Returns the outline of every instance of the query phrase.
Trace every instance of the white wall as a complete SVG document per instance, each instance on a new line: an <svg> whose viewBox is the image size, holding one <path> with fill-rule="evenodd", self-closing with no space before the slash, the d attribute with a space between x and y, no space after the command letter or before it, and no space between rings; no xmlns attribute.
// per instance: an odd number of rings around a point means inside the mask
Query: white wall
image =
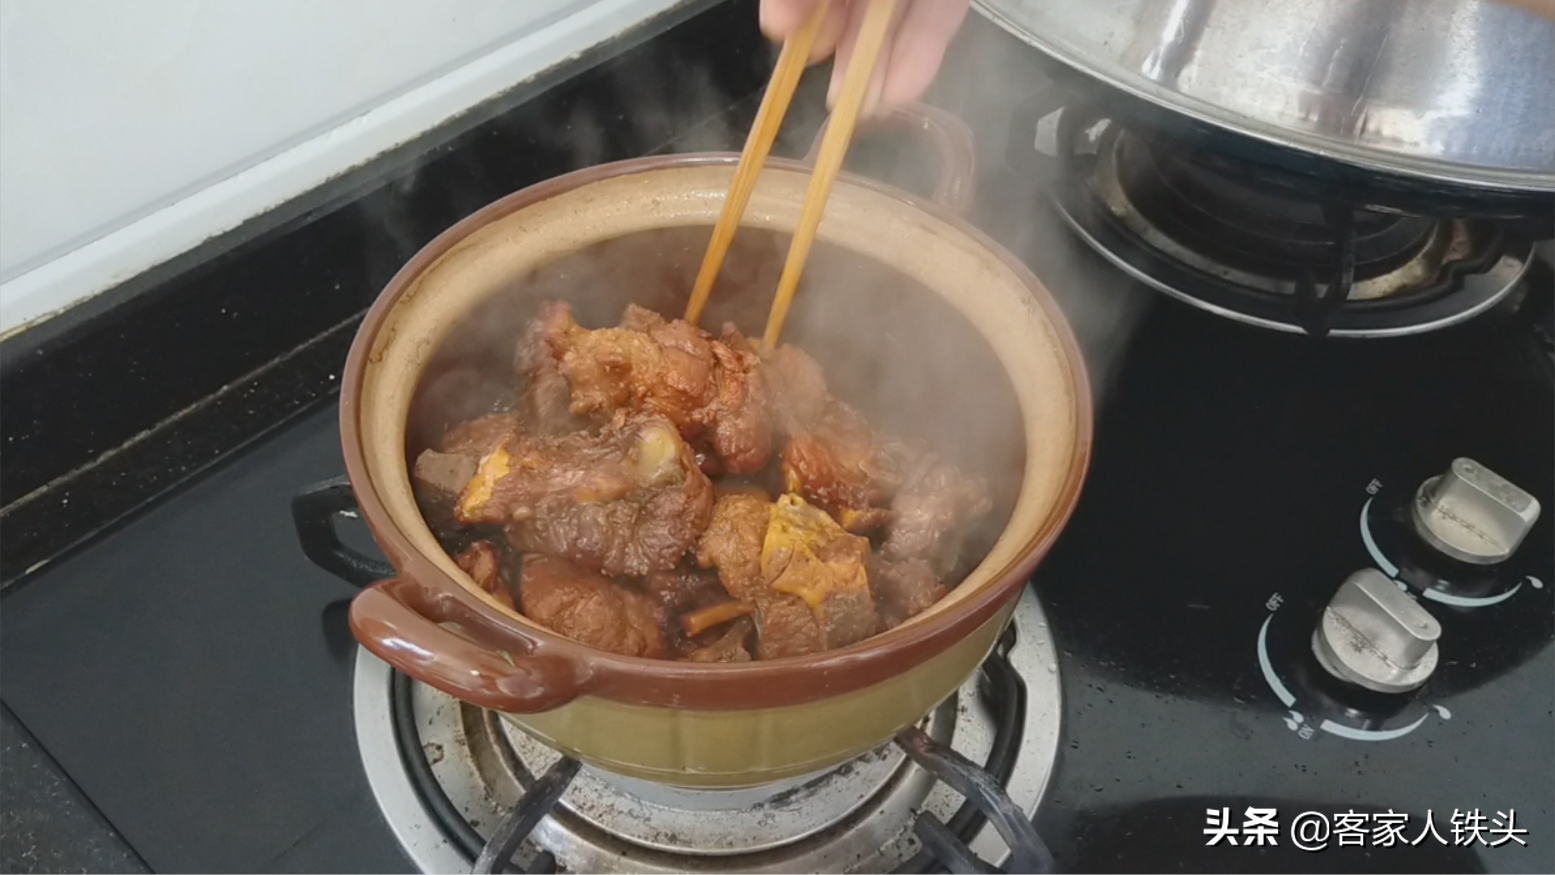
<svg viewBox="0 0 1555 875"><path fill-rule="evenodd" d="M68 307L234 226L645 19L677 4L680 0L0 0L0 336Z"/></svg>

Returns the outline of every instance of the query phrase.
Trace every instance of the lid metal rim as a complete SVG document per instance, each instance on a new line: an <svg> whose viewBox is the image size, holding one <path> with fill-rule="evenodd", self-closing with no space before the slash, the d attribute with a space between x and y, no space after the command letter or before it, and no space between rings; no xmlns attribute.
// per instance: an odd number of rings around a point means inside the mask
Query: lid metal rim
<svg viewBox="0 0 1555 875"><path fill-rule="evenodd" d="M1555 173L1468 166L1359 146L1276 125L1227 110L1188 95L1176 94L1167 96L1105 71L1085 65L1075 52L1065 46L1025 31L993 7L991 0L974 0L974 7L992 23L1056 61L1107 86L1193 120L1277 146L1292 149L1365 169L1424 181L1499 192L1555 194Z"/></svg>

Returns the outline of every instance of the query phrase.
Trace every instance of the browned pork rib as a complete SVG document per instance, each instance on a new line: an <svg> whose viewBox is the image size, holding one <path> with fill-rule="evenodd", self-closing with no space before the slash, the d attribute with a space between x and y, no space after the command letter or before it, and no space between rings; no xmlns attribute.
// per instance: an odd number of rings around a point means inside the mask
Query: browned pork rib
<svg viewBox="0 0 1555 875"><path fill-rule="evenodd" d="M546 307L540 315L529 323L517 347L514 363L524 385L521 403L528 430L537 434L554 436L584 428L588 423L572 413L569 387L560 367L559 355L550 347L549 338L563 330L571 315L565 311Z"/></svg>
<svg viewBox="0 0 1555 875"><path fill-rule="evenodd" d="M948 594L948 589L941 584L928 564L920 559L895 562L872 556L867 565L871 587L880 616L883 630L893 628L925 610Z"/></svg>
<svg viewBox="0 0 1555 875"><path fill-rule="evenodd" d="M646 576L643 582L644 591L661 604L668 615L678 615L727 600L728 596L719 581L717 573L683 565L672 570L652 573Z"/></svg>
<svg viewBox="0 0 1555 875"><path fill-rule="evenodd" d="M518 432L519 420L515 413L486 415L460 423L446 432L436 446L425 450L417 457L412 469L412 486L419 506L431 527L437 530L447 530L459 524L455 511L459 496L475 473L481 458Z"/></svg>
<svg viewBox="0 0 1555 875"><path fill-rule="evenodd" d="M455 558L456 564L469 575L475 583L510 609L515 607L513 596L508 584L503 578L501 557L497 548L488 541L477 541L469 546Z"/></svg>
<svg viewBox="0 0 1555 875"><path fill-rule="evenodd" d="M753 604L759 659L808 654L846 646L874 634L879 626L864 565L870 547L867 540L843 531L829 516L794 496L783 496L774 505L746 493L723 496L715 505L713 517L698 546L698 562L705 567L717 567L722 584L733 597Z"/></svg>
<svg viewBox="0 0 1555 875"><path fill-rule="evenodd" d="M713 500L712 485L696 466L693 454L671 425L662 419L644 419L619 428L609 427L598 433L573 433L560 437L515 435L485 456L461 495L455 514L460 523L503 525L515 550L550 554L613 576L639 576L672 569L694 544L709 519Z"/></svg>
<svg viewBox="0 0 1555 875"><path fill-rule="evenodd" d="M542 555L525 555L522 559L519 587L519 604L524 615L551 630L586 645L622 655L662 659L668 653L663 631L664 617L655 601L635 589L562 560Z"/></svg>
<svg viewBox="0 0 1555 875"><path fill-rule="evenodd" d="M958 560L962 542L971 523L989 513L992 506L986 484L982 479L967 476L950 463L931 453L922 456L914 462L891 505L892 518L882 550L884 558L898 561L919 560L927 562L937 576L943 576L951 572Z"/></svg>
<svg viewBox="0 0 1555 875"><path fill-rule="evenodd" d="M886 530L885 555L894 560L920 559L930 562L938 574L945 574L955 563L961 537L970 523L992 510L985 481L964 475L955 466L918 445L874 431L860 413L828 392L819 365L803 351L784 345L765 358L764 369L773 394L776 423L787 438L780 455L785 488L827 511L849 531L863 533Z"/></svg>
<svg viewBox="0 0 1555 875"><path fill-rule="evenodd" d="M706 463L711 473L745 474L759 470L770 459L772 436L767 390L754 352L737 330L727 326L721 339L682 320L668 320L644 308L629 306L619 327L590 330L577 325L565 303L548 303L538 319L537 337L567 385L571 414L607 420L619 413L662 417L675 425L685 440L706 452ZM530 373L545 373L533 360L528 366Z"/></svg>
<svg viewBox="0 0 1555 875"><path fill-rule="evenodd" d="M772 392L775 424L784 441L780 461L784 489L825 510L849 532L864 533L880 529L890 518L885 508L894 493L911 448L899 441L877 434L857 411L829 392L818 364L807 354L789 345L774 350L763 362L763 370Z"/></svg>

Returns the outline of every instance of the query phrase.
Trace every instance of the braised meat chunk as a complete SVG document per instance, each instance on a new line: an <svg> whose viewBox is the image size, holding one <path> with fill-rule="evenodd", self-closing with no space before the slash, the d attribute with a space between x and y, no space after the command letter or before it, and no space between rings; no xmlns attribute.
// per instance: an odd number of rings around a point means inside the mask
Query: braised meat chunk
<svg viewBox="0 0 1555 875"><path fill-rule="evenodd" d="M550 344L550 338L560 336L570 321L570 313L564 309L546 308L537 319L531 321L517 347L515 358L516 369L523 381L522 407L524 416L534 433L544 435L559 435L585 427L587 423L572 413L569 386L561 372L560 355Z"/></svg>
<svg viewBox="0 0 1555 875"><path fill-rule="evenodd" d="M617 654L704 663L735 663L814 654L855 644L921 614L949 594L968 532L992 508L987 481L965 473L923 445L875 430L860 411L832 393L817 361L791 345L760 356L732 325L716 336L683 321L630 305L616 327L591 330L578 325L568 305L550 302L526 327L513 352L513 388L461 377L488 394L440 409L439 417L510 407L457 424L417 455L410 471L417 503L457 565L498 602L565 637Z"/></svg>
<svg viewBox="0 0 1555 875"><path fill-rule="evenodd" d="M414 494L423 514L434 529L446 529L460 524L456 511L459 496L476 472L480 460L488 453L518 433L519 421L517 416L511 413L486 415L458 424L445 433L436 447L423 450L416 458L411 474Z"/></svg>
<svg viewBox="0 0 1555 875"><path fill-rule="evenodd" d="M871 586L883 629L891 629L929 608L950 592L936 576L929 564L921 560L891 561L872 556L867 566Z"/></svg>
<svg viewBox="0 0 1555 875"><path fill-rule="evenodd" d="M731 494L720 499L698 548L698 564L718 569L721 581L732 596L753 606L759 659L814 653L846 646L873 635L879 626L864 565L869 552L869 541L845 532L827 515L796 496L784 495L774 505L749 494Z"/></svg>
<svg viewBox="0 0 1555 875"><path fill-rule="evenodd" d="M646 419L621 427L554 437L515 435L484 457L460 496L455 515L462 524L506 525L511 544L519 551L546 553L613 576L637 576L672 569L694 544L709 518L713 499L712 485L695 465L694 456L673 427L661 419Z"/></svg>
<svg viewBox="0 0 1555 875"><path fill-rule="evenodd" d="M622 655L655 658L667 656L667 646L663 632L664 616L656 603L641 592L571 563L549 556L530 554L522 558L519 586L519 608L525 616L561 635L590 646Z"/></svg>
<svg viewBox="0 0 1555 875"><path fill-rule="evenodd" d="M892 518L882 552L887 559L927 561L938 576L949 573L958 562L961 544L970 523L989 513L993 506L984 480L965 475L954 466L933 454L926 454L916 461L891 505Z"/></svg>
<svg viewBox="0 0 1555 875"><path fill-rule="evenodd" d="M740 474L759 470L771 456L772 431L767 391L755 353L734 328L727 327L721 340L681 320L668 320L641 307L629 307L620 327L589 330L576 324L566 304L552 303L542 312L543 343L569 387L571 414L608 418L620 412L661 417L676 425L685 441L711 450L710 466L717 472Z"/></svg>
<svg viewBox="0 0 1555 875"><path fill-rule="evenodd" d="M669 615L678 615L727 600L729 596L723 588L716 573L698 568L681 566L671 570L650 573L643 580L643 590L658 602Z"/></svg>
<svg viewBox="0 0 1555 875"><path fill-rule="evenodd" d="M497 547L487 541L477 541L455 557L456 564L480 587L510 609L515 608L514 600L508 583L504 578L501 558Z"/></svg>
<svg viewBox="0 0 1555 875"><path fill-rule="evenodd" d="M785 488L827 511L850 532L870 533L886 529L885 555L895 560L928 559L941 575L955 565L960 538L967 525L992 509L985 481L965 475L952 464L916 444L874 431L862 415L828 391L819 365L805 353L788 345L775 350L763 363L775 404L775 420L788 439L780 455Z"/></svg>
<svg viewBox="0 0 1555 875"><path fill-rule="evenodd" d="M848 411L840 407L809 428L795 433L786 443L780 457L785 491L800 495L824 510L851 533L868 533L878 530L890 521L890 511L884 507L891 500L900 478L901 448L898 444L883 442Z"/></svg>
<svg viewBox="0 0 1555 875"><path fill-rule="evenodd" d="M818 364L809 355L789 345L774 350L762 364L774 397L774 417L786 440L780 455L784 488L825 510L849 532L866 533L881 529L891 518L887 506L904 477L904 470L918 450L909 443L875 432L859 412L830 393Z"/></svg>
<svg viewBox="0 0 1555 875"><path fill-rule="evenodd" d="M762 571L762 553L771 516L771 504L751 494L735 494L720 498L715 505L712 518L697 548L697 564L707 568L716 568L721 582L730 595L753 605L757 641L755 652L758 660L817 652L825 649L825 640L814 614L800 597L770 589Z"/></svg>
<svg viewBox="0 0 1555 875"><path fill-rule="evenodd" d="M770 518L770 504L765 499L749 493L735 493L719 497L714 506L710 520L700 539L696 549L697 564L704 569L716 569L719 581L730 596L758 604L766 597L767 589L761 568L761 555Z"/></svg>
<svg viewBox="0 0 1555 875"><path fill-rule="evenodd" d="M478 466L478 459L470 456L444 453L429 448L418 456L412 471L412 484L417 503L433 529L447 528L458 523L455 512L458 499L465 486L474 475Z"/></svg>
<svg viewBox="0 0 1555 875"><path fill-rule="evenodd" d="M714 374L715 391L709 414L712 421L711 434L707 441L717 455L722 472L734 475L746 474L760 470L771 458L773 438L770 393L759 368L759 358L747 340L733 324L723 326L719 340L711 346L717 365Z"/></svg>
<svg viewBox="0 0 1555 875"><path fill-rule="evenodd" d="M520 432L520 417L515 413L494 413L458 424L444 435L437 449L446 454L467 456L478 460L500 445Z"/></svg>
<svg viewBox="0 0 1555 875"><path fill-rule="evenodd" d="M784 435L789 435L818 420L834 399L829 391L820 365L810 356L792 345L781 345L769 352L762 360L761 367L770 391L775 425Z"/></svg>
<svg viewBox="0 0 1555 875"><path fill-rule="evenodd" d="M685 657L686 661L722 663L749 662L752 658L747 643L754 631L754 626L750 618L741 618L729 625L726 630L714 640L706 645L695 647Z"/></svg>
<svg viewBox="0 0 1555 875"><path fill-rule="evenodd" d="M773 506L761 556L762 573L772 590L801 598L810 608L820 626L828 649L846 646L876 634L878 624L864 564L871 550L868 540L845 532L830 516L793 495L783 495Z"/></svg>

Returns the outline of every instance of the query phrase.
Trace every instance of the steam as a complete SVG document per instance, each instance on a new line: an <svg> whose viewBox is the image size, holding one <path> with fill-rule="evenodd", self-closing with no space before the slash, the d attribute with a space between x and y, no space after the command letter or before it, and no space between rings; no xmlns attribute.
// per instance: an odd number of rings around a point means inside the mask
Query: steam
<svg viewBox="0 0 1555 875"><path fill-rule="evenodd" d="M1090 250L1064 222L1051 205L1056 169L1035 154L1035 131L1011 130L1015 110L1054 86L1038 65L1036 51L978 15L972 14L948 52L942 71L926 100L966 120L977 139L980 214L976 223L1030 267L1061 307L1082 348L1099 414L1126 358L1129 343L1144 314L1157 298ZM1006 146L1014 139L1027 145L1029 163L1011 156Z"/></svg>
<svg viewBox="0 0 1555 875"><path fill-rule="evenodd" d="M973 328L931 292L914 288L888 267L821 245L815 250L784 335L820 361L835 392L860 407L879 429L924 440L964 470L984 476L995 489L995 519L1003 523L1024 457L1024 441L1008 378ZM980 207L972 220L1027 264L1053 294L1081 342L1099 410L1123 360L1128 342L1151 298L1086 249L1048 204L1051 179L1004 154L1013 111L1047 84L1026 46L974 15L954 43L928 101L964 118L977 136ZM409 451L429 445L451 423L513 404L515 346L542 298L566 299L585 327L616 325L628 301L677 317L682 310L708 237L708 229L678 229L628 237L558 259L533 276L514 279L512 293L498 296L454 334L424 380L414 408ZM556 113L520 120L535 149L564 156L567 168L585 167L625 154L739 150L761 96L735 96L714 70L665 53L660 64L600 69L598 82ZM787 236L741 229L702 323L714 333L725 320L758 337L787 250ZM828 69L823 65L807 72L773 154L792 157L803 154L822 119ZM937 167L903 157L904 137L885 136L885 158L870 167L850 160L850 168L918 190L930 189ZM491 186L476 158L469 193L453 192L466 214L480 208ZM405 217L384 213L381 224L407 259L415 247ZM765 76L775 57L775 49L747 60ZM687 116L709 119L691 130L677 129Z"/></svg>

